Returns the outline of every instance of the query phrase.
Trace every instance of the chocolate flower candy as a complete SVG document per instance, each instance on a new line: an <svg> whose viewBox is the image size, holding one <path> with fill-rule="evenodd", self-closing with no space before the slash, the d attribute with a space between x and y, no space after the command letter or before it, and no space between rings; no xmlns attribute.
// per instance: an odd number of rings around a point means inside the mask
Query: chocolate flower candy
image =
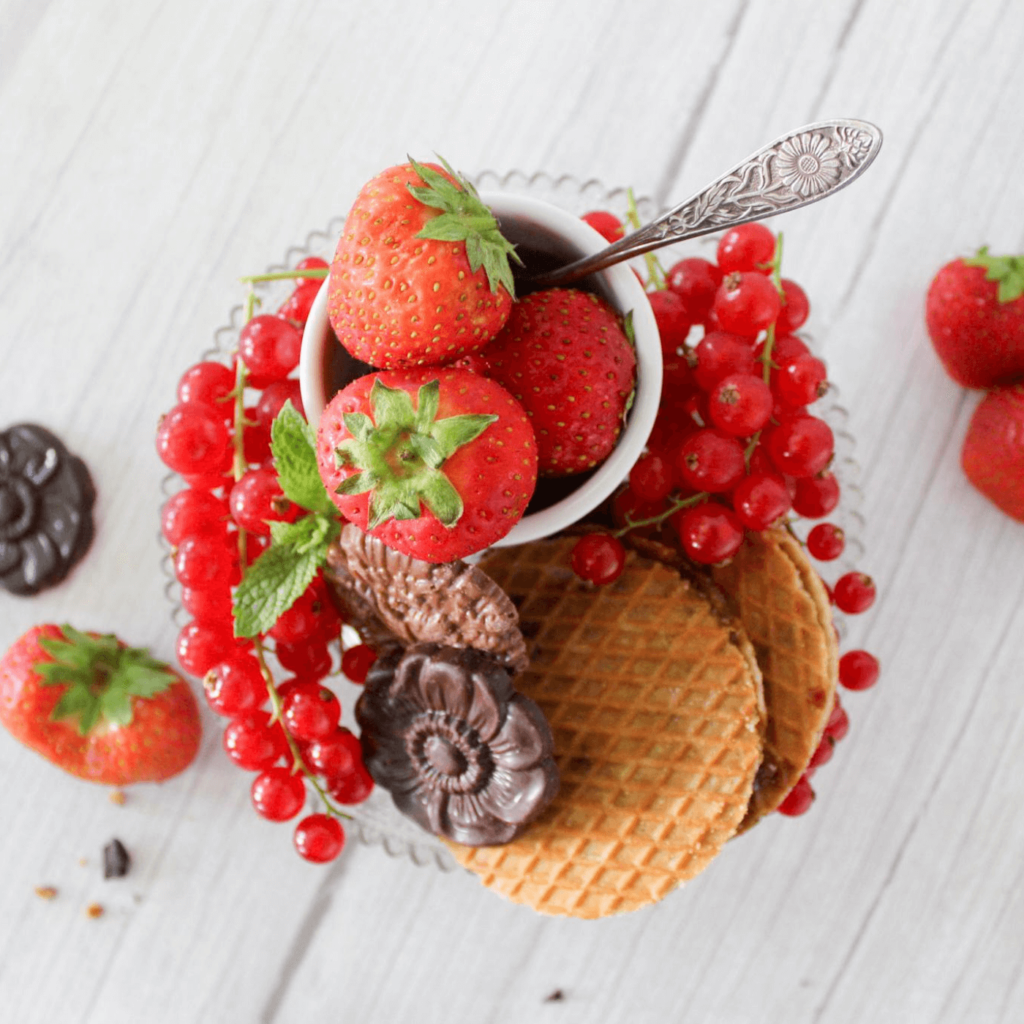
<svg viewBox="0 0 1024 1024"><path fill-rule="evenodd" d="M0 433L0 586L15 594L30 595L63 579L88 548L93 534L92 512L95 490L84 463L70 453L59 439L43 427L32 424L20 424Z"/></svg>
<svg viewBox="0 0 1024 1024"><path fill-rule="evenodd" d="M367 768L377 783L390 791L396 807L430 832L466 845L495 845L509 842L550 803L558 790L558 771L553 760L551 731L538 705L513 689L508 672L489 655L477 650L423 643L384 654L372 668L356 707Z"/></svg>

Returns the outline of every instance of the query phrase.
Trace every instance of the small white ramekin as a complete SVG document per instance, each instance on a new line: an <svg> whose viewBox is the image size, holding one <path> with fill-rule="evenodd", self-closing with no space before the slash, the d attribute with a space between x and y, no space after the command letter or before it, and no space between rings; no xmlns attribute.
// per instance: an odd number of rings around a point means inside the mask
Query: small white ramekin
<svg viewBox="0 0 1024 1024"><path fill-rule="evenodd" d="M657 327L648 300L638 279L629 265L620 263L581 282L609 302L622 316L632 311L637 363L636 394L624 429L610 457L566 496L542 509L527 514L498 544L504 546L525 543L554 534L581 520L605 500L626 477L645 446L658 412L662 382L662 355ZM518 246L550 255L565 263L601 250L608 242L578 216L534 197L486 191L480 196L495 214L506 237ZM313 304L304 331L299 369L300 389L305 412L314 430L334 392L329 394L332 362L337 358L339 346L330 327L327 315L328 284L325 280Z"/></svg>

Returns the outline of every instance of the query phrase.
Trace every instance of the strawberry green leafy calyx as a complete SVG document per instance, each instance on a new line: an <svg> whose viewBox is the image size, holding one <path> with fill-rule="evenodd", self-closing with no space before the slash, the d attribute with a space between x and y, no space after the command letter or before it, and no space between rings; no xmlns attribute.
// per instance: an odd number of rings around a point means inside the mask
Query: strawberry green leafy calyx
<svg viewBox="0 0 1024 1024"><path fill-rule="evenodd" d="M171 687L179 679L166 665L151 657L145 649L124 647L113 634L92 636L62 625L63 639L41 637L38 644L54 659L34 665L43 685L64 684L66 688L50 715L54 720L71 719L81 737L86 735L101 722L127 727L133 719L132 697L151 698Z"/></svg>
<svg viewBox="0 0 1024 1024"><path fill-rule="evenodd" d="M440 158L450 178L410 158L410 163L425 184L421 186L408 185L409 192L422 203L442 211L441 215L429 220L416 237L444 241L464 241L471 269L475 273L483 266L492 292L497 292L498 286L504 286L510 296L514 297L514 282L509 261L510 257L521 263L513 245L502 235L497 222L490 210L480 199L475 187L464 177L455 172L444 159Z"/></svg>
<svg viewBox="0 0 1024 1024"><path fill-rule="evenodd" d="M1004 304L1015 300L1024 294L1024 255L1010 256L990 256L987 246L979 249L975 257L963 260L965 265L984 268L986 280L998 282L997 298L999 303Z"/></svg>
<svg viewBox="0 0 1024 1024"><path fill-rule="evenodd" d="M401 388L390 388L378 379L373 382L369 397L373 417L357 412L344 414L344 423L351 436L334 449L338 467L358 470L338 484L335 492L344 495L370 494L368 526L371 530L390 519L407 520L421 517L421 503L446 527L454 526L464 514L463 499L441 467L459 449L477 439L499 416L486 414L466 414L437 419L440 381L433 380L419 387L415 409L410 394Z"/></svg>

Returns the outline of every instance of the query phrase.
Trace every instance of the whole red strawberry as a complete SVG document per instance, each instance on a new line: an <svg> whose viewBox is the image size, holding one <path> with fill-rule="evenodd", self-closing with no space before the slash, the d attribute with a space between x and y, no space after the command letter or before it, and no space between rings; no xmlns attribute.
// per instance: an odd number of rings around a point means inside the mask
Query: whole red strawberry
<svg viewBox="0 0 1024 1024"><path fill-rule="evenodd" d="M948 373L962 386L983 388L1009 382L1024 374L1024 256L992 257L983 247L973 259L955 259L940 270L931 283L926 300L926 322L932 342Z"/></svg>
<svg viewBox="0 0 1024 1024"><path fill-rule="evenodd" d="M530 294L516 303L507 325L480 356L488 376L504 385L522 404L529 415L537 437L540 476L563 476L585 471L601 463L614 448L634 391L636 362L634 348L617 313L602 299L581 290L556 288Z"/></svg>
<svg viewBox="0 0 1024 1024"><path fill-rule="evenodd" d="M167 666L149 656L145 650L126 647L112 635L84 634L68 626L48 624L33 627L13 644L0 661L0 720L14 737L71 774L95 782L113 785L165 780L187 768L196 755L202 735L198 707L189 685Z"/></svg>
<svg viewBox="0 0 1024 1024"><path fill-rule="evenodd" d="M321 478L342 515L389 546L416 558L438 563L451 561L488 547L507 534L523 514L537 484L537 453L533 430L521 405L500 385L462 368L420 368L373 373L353 381L331 400L321 418L316 452Z"/></svg>
<svg viewBox="0 0 1024 1024"><path fill-rule="evenodd" d="M342 345L355 357L372 366L388 368L447 364L487 343L507 320L515 291L508 257L515 249L501 234L495 219L469 182L448 167L412 162L386 170L363 186L348 216L330 269L328 311L330 322Z"/></svg>
<svg viewBox="0 0 1024 1024"><path fill-rule="evenodd" d="M964 472L973 485L1009 516L1024 522L1024 382L995 389L985 396L973 414L963 446L961 459Z"/></svg>

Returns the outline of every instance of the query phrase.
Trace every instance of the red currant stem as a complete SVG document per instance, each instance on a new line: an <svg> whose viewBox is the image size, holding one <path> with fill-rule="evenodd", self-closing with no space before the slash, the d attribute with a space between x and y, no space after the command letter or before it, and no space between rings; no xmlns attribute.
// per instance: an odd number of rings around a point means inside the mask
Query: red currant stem
<svg viewBox="0 0 1024 1024"><path fill-rule="evenodd" d="M329 275L329 268L308 268L299 270L289 270L246 276L240 279L242 283L251 284L280 280L299 279L314 279L323 280Z"/></svg>
<svg viewBox="0 0 1024 1024"><path fill-rule="evenodd" d="M648 284L655 290L663 290L666 286L665 272L656 256L651 252L643 254L648 276ZM634 191L630 188L627 193L628 197L627 219L634 230L639 230L642 226L636 204Z"/></svg>
<svg viewBox="0 0 1024 1024"><path fill-rule="evenodd" d="M752 435L744 451L744 460L746 469L749 474L750 468L750 461L759 443L762 431L759 431Z"/></svg>
<svg viewBox="0 0 1024 1024"><path fill-rule="evenodd" d="M685 508L693 506L708 500L710 496L710 492L699 492L688 497L675 499L669 508L655 516L640 520L633 521L627 513L625 517L626 525L618 530L612 532L611 536L618 538L637 528L662 524L675 513Z"/></svg>

